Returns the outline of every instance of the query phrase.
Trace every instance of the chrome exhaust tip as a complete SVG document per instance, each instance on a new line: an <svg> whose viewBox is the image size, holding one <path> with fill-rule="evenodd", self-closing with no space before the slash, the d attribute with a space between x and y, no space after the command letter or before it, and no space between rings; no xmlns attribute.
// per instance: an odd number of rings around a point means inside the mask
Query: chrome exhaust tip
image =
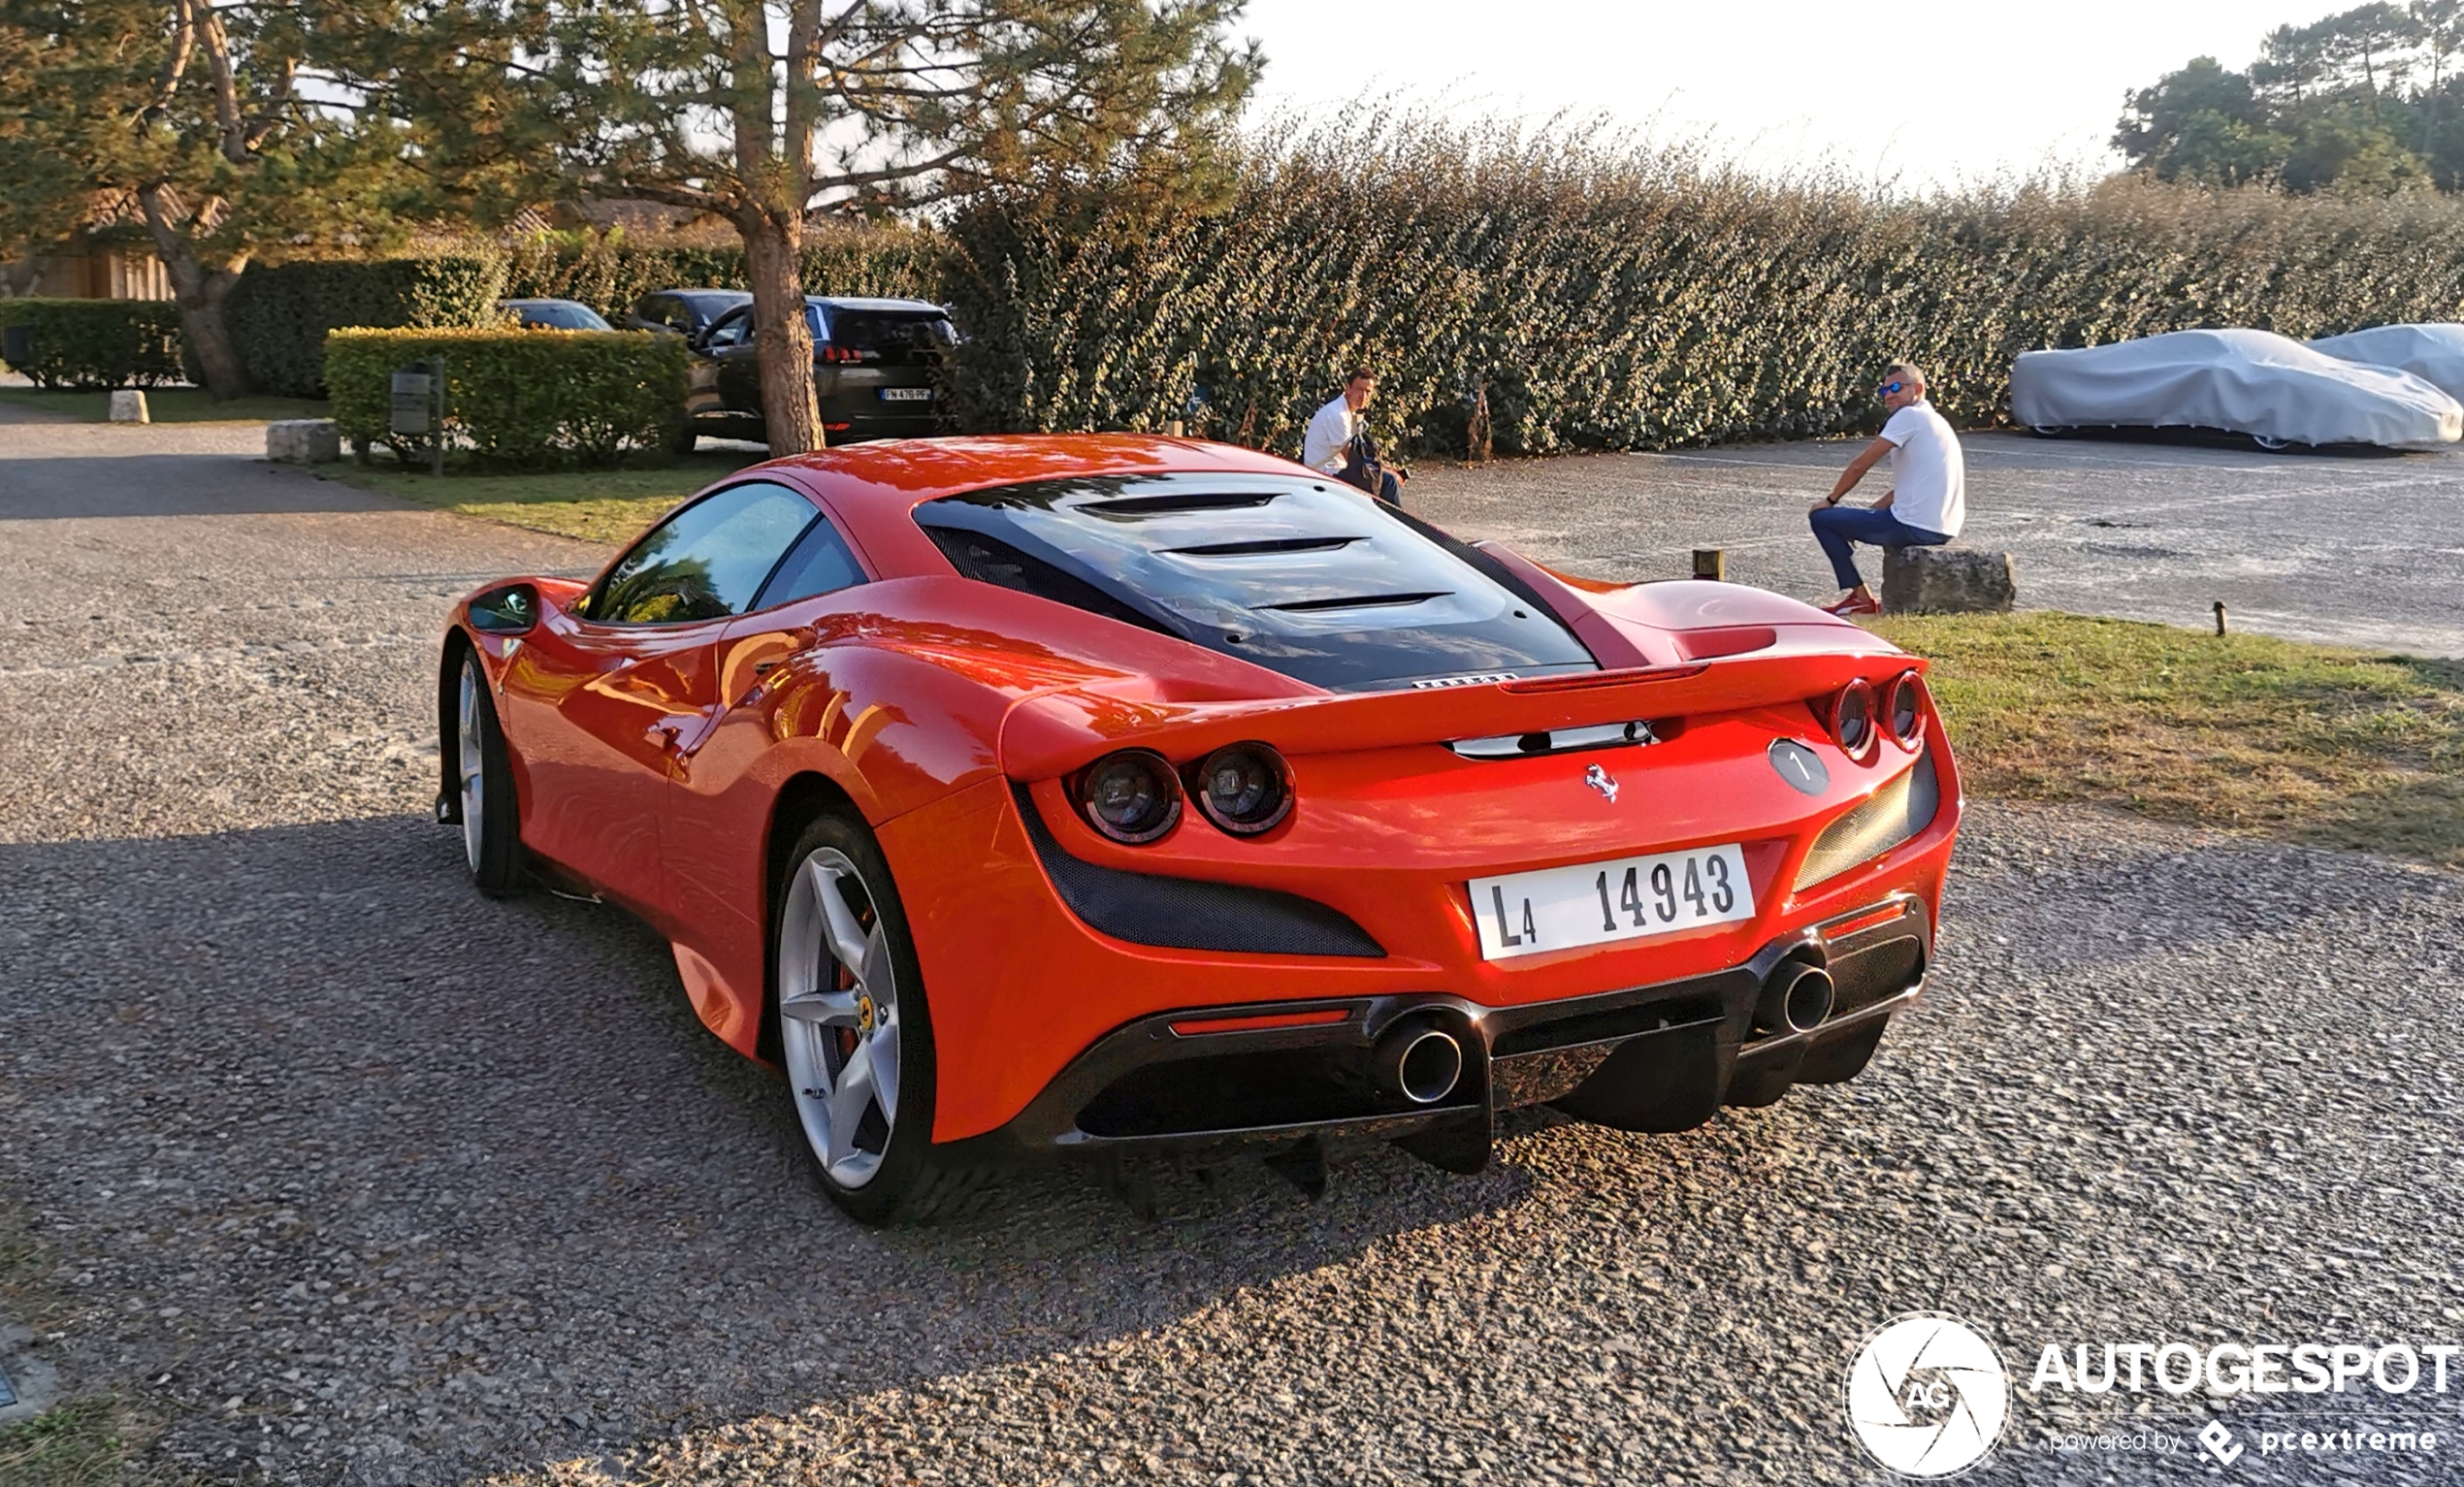
<svg viewBox="0 0 2464 1487"><path fill-rule="evenodd" d="M1766 985L1756 1007L1755 1020L1756 1029L1770 1034L1808 1032L1821 1025L1831 1015L1835 1001L1835 984L1824 968L1802 961L1785 962Z"/></svg>
<svg viewBox="0 0 2464 1487"><path fill-rule="evenodd" d="M1419 1106L1434 1105L1451 1093L1461 1079L1465 1063L1462 1046L1453 1035L1424 1020L1411 1020L1392 1029L1378 1042L1372 1072L1379 1087Z"/></svg>

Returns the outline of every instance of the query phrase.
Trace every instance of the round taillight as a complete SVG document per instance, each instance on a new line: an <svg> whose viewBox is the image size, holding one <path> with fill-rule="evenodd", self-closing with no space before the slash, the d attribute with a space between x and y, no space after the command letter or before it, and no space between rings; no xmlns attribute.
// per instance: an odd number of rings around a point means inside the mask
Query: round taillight
<svg viewBox="0 0 2464 1487"><path fill-rule="evenodd" d="M1146 750L1126 750L1106 757L1089 767L1081 779L1078 795L1086 817L1098 831L1115 840L1134 845L1152 841L1171 829L1182 813L1182 795L1172 767L1162 757Z"/></svg>
<svg viewBox="0 0 2464 1487"><path fill-rule="evenodd" d="M1861 678L1844 687L1833 701L1831 719L1831 732L1837 745L1852 758L1864 756L1875 740L1874 695L1870 686Z"/></svg>
<svg viewBox="0 0 2464 1487"><path fill-rule="evenodd" d="M1893 682L1887 695L1885 713L1888 728L1896 742L1913 753L1923 742L1924 718L1922 684L1917 674L1912 671L1902 674Z"/></svg>
<svg viewBox="0 0 2464 1487"><path fill-rule="evenodd" d="M1199 767L1196 790L1201 810L1214 824L1236 835L1254 835L1272 828L1289 814L1293 798L1286 766L1278 752L1262 743L1237 743L1215 751Z"/></svg>

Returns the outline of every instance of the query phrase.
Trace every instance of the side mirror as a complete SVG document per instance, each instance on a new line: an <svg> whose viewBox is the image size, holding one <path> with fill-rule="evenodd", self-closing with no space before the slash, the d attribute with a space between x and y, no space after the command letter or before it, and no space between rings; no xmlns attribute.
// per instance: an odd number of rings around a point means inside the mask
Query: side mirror
<svg viewBox="0 0 2464 1487"><path fill-rule="evenodd" d="M525 582L504 586L482 595L470 601L467 612L471 625L477 630L492 633L519 633L532 629L537 622L540 610L539 597L535 587Z"/></svg>

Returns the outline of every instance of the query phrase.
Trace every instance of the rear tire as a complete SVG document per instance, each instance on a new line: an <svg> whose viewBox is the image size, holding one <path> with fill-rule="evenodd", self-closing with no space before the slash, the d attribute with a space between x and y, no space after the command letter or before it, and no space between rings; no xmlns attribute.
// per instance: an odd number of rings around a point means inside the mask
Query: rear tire
<svg viewBox="0 0 2464 1487"><path fill-rule="evenodd" d="M475 652L464 652L458 681L457 733L459 802L468 867L479 891L492 897L513 896L525 888L516 788L484 668Z"/></svg>
<svg viewBox="0 0 2464 1487"><path fill-rule="evenodd" d="M773 1018L799 1160L832 1202L860 1222L876 1226L926 1217L981 1186L982 1172L953 1164L932 1143L937 1063L923 978L893 878L868 827L850 814L830 813L815 821L796 841L772 901Z"/></svg>

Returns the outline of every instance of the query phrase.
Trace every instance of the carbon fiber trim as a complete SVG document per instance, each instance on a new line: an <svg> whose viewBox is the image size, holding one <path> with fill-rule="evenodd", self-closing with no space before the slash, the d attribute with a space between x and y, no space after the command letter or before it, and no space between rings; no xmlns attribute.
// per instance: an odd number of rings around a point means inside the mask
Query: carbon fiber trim
<svg viewBox="0 0 2464 1487"><path fill-rule="evenodd" d="M1384 958L1385 950L1357 923L1331 907L1295 895L1227 884L1121 871L1072 857L1054 839L1026 789L1013 782L1014 799L1041 863L1065 905L1087 925L1118 940L1161 948L1243 954Z"/></svg>

